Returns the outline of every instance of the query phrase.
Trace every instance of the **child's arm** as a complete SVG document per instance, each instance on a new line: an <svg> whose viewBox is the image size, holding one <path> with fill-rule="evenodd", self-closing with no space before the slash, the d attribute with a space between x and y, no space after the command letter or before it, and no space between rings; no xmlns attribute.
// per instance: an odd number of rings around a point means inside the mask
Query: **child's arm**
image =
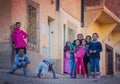
<svg viewBox="0 0 120 84"><path fill-rule="evenodd" d="M26 32L22 31L24 36L24 38L28 38L28 34Z"/></svg>
<svg viewBox="0 0 120 84"><path fill-rule="evenodd" d="M25 60L24 60L28 65L30 63L30 59L26 56L25 55Z"/></svg>
<svg viewBox="0 0 120 84"><path fill-rule="evenodd" d="M102 50L102 45L99 41L98 43L98 48L96 49L96 53L100 53Z"/></svg>

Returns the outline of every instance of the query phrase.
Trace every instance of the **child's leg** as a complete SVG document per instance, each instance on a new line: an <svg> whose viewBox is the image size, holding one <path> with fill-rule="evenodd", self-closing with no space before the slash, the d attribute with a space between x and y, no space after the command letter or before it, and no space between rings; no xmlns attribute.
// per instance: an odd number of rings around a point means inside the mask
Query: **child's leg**
<svg viewBox="0 0 120 84"><path fill-rule="evenodd" d="M75 67L73 69L74 73L74 78L76 78L76 64L74 59L73 63L74 62L73 66Z"/></svg>
<svg viewBox="0 0 120 84"><path fill-rule="evenodd" d="M92 58L90 58L90 62L91 70L91 74L92 78L94 78L95 72L95 62L93 61L96 61Z"/></svg>
<svg viewBox="0 0 120 84"><path fill-rule="evenodd" d="M70 59L70 77L72 77L73 73L73 67L74 67L73 63L73 59Z"/></svg>
<svg viewBox="0 0 120 84"><path fill-rule="evenodd" d="M79 67L79 73L81 76L82 69L80 64Z"/></svg>
<svg viewBox="0 0 120 84"><path fill-rule="evenodd" d="M23 68L24 76L27 77L28 75L27 66L23 66Z"/></svg>
<svg viewBox="0 0 120 84"><path fill-rule="evenodd" d="M89 76L88 71L88 64L89 60L88 56L84 56L84 64L87 76L88 74Z"/></svg>
<svg viewBox="0 0 120 84"><path fill-rule="evenodd" d="M18 65L16 64L14 64L11 69L6 71L8 74L11 74L15 72L16 70L17 68L18 70Z"/></svg>
<svg viewBox="0 0 120 84"><path fill-rule="evenodd" d="M54 79L56 78L56 74L55 69L53 64L52 67L52 71Z"/></svg>
<svg viewBox="0 0 120 84"><path fill-rule="evenodd" d="M100 78L100 70L99 59L97 57L95 60L96 72L97 79L98 78Z"/></svg>

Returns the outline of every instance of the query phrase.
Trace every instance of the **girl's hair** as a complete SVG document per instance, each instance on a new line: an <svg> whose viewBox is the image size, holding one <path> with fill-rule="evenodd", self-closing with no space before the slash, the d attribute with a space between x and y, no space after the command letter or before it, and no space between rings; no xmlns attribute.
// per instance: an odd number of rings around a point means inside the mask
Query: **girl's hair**
<svg viewBox="0 0 120 84"><path fill-rule="evenodd" d="M21 23L20 22L16 22L15 25L20 24L21 26Z"/></svg>
<svg viewBox="0 0 120 84"><path fill-rule="evenodd" d="M79 33L77 36L77 37L81 35L82 36L84 35Z"/></svg>
<svg viewBox="0 0 120 84"><path fill-rule="evenodd" d="M93 35L97 35L97 37L99 37L98 33L93 33L92 37Z"/></svg>
<svg viewBox="0 0 120 84"><path fill-rule="evenodd" d="M88 36L91 41L91 36L89 35L87 35L86 38L86 40Z"/></svg>
<svg viewBox="0 0 120 84"><path fill-rule="evenodd" d="M86 42L87 45L87 43L86 39L82 39L81 41L81 45L83 40Z"/></svg>
<svg viewBox="0 0 120 84"><path fill-rule="evenodd" d="M80 42L80 46L81 45L81 41L78 39L76 39L75 41L74 39L74 43L75 47L77 45L75 44L77 40Z"/></svg>

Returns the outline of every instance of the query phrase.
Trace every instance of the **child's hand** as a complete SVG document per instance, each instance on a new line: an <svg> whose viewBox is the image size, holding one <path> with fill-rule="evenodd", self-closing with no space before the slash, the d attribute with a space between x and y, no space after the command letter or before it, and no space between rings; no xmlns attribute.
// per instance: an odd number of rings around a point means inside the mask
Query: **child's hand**
<svg viewBox="0 0 120 84"><path fill-rule="evenodd" d="M96 53L96 50L94 50L93 53Z"/></svg>
<svg viewBox="0 0 120 84"><path fill-rule="evenodd" d="M93 53L92 49L91 51L90 49L90 54Z"/></svg>

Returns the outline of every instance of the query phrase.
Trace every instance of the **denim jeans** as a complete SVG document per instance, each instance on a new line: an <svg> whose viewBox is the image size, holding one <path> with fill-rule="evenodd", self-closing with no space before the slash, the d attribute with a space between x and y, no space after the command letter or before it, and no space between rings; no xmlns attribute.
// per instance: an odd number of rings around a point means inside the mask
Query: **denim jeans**
<svg viewBox="0 0 120 84"><path fill-rule="evenodd" d="M99 58L90 58L90 62L91 70L92 73L95 73L95 69L98 74L100 71L99 59L100 60Z"/></svg>
<svg viewBox="0 0 120 84"><path fill-rule="evenodd" d="M72 73L76 72L76 67L75 60L74 59L70 59L70 73Z"/></svg>
<svg viewBox="0 0 120 84"><path fill-rule="evenodd" d="M42 61L36 69L36 76L37 74L40 78L40 75L48 72L48 66L43 62ZM53 74L53 78L56 78L56 74L55 69L53 63L51 69L51 70Z"/></svg>
<svg viewBox="0 0 120 84"><path fill-rule="evenodd" d="M24 64L20 66L18 64L14 64L12 67L12 69L8 70L7 73L14 73L18 68L22 68L23 66L23 70L24 76L28 76L27 70L27 66Z"/></svg>

